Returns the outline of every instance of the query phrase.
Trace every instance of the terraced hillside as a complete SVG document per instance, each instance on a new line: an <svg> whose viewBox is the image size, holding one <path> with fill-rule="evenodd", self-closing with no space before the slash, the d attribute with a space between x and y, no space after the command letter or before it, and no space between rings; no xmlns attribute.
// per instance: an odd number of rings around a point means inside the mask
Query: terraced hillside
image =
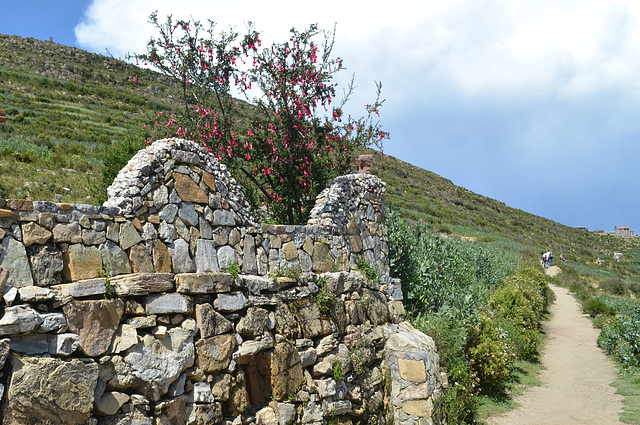
<svg viewBox="0 0 640 425"><path fill-rule="evenodd" d="M134 146L144 146L142 128L144 122L152 122L157 111L171 111L180 89L163 76L110 57L91 53L51 42L13 36L0 35L0 110L7 110L7 123L0 125L0 197L45 200L61 199L67 202L98 203L104 196L100 186L104 148L116 142L127 140ZM633 247L634 243L577 230L508 206L455 185L447 179L394 158L377 153L373 171L388 183L388 203L399 210L404 217L430 224L433 230L451 235L466 235L488 240L503 239L505 244L534 260L544 248L564 253L572 260L585 263L597 257ZM251 107L240 100L237 104L242 114L250 114ZM627 269L616 270L617 265L611 264L612 271L633 278Z"/></svg>

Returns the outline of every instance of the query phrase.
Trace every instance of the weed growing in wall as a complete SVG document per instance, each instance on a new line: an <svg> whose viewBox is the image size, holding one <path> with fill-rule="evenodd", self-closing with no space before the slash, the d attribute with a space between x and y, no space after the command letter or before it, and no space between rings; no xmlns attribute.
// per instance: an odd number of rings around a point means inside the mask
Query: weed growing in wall
<svg viewBox="0 0 640 425"><path fill-rule="evenodd" d="M113 298L111 283L112 270L108 261L100 268L96 272L97 277L101 277L104 278L104 283L105 287L104 294L104 298L108 300Z"/></svg>
<svg viewBox="0 0 640 425"><path fill-rule="evenodd" d="M317 284L318 288L318 292L314 295L315 299L319 305L321 312L328 313L332 305L334 304L336 297L335 293L329 289L326 282L326 278L322 277L318 278Z"/></svg>
<svg viewBox="0 0 640 425"><path fill-rule="evenodd" d="M367 259L363 257L359 257L356 264L358 270L364 274L367 280L367 286L371 287L375 286L380 283L380 276L378 270L373 266L371 264Z"/></svg>
<svg viewBox="0 0 640 425"><path fill-rule="evenodd" d="M231 274L234 278L235 279L237 279L240 274L241 271L240 266L238 260L231 260L227 265L227 272Z"/></svg>
<svg viewBox="0 0 640 425"><path fill-rule="evenodd" d="M274 271L270 273L270 277L275 278L281 277L285 277L293 279L299 281L302 276L303 272L302 268L298 263L293 265L288 265L281 267L279 267Z"/></svg>
<svg viewBox="0 0 640 425"><path fill-rule="evenodd" d="M342 362L340 359L336 359L333 364L332 367L332 376L335 382L337 383L341 381L344 375L343 369L342 366Z"/></svg>

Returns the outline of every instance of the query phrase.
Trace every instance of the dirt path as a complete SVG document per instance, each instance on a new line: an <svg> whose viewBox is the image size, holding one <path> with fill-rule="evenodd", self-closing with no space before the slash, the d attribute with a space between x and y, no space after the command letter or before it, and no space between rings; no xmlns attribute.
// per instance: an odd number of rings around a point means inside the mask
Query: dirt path
<svg viewBox="0 0 640 425"><path fill-rule="evenodd" d="M588 319L583 316L577 303L565 288L551 286L558 299L551 307L551 320L545 324L547 339L541 358L544 369L540 374L541 386L530 388L515 400L519 407L502 417L486 420L491 425L541 425L596 424L601 425L620 424L619 417L622 410L622 396L615 395L615 388L609 385L618 377L616 365L595 345L600 331L593 328Z"/></svg>

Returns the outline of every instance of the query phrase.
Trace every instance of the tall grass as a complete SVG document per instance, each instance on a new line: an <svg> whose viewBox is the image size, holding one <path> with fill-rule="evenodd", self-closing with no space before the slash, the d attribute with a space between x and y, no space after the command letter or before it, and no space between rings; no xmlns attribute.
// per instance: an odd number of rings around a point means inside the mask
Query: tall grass
<svg viewBox="0 0 640 425"><path fill-rule="evenodd" d="M51 149L46 146L41 146L27 141L14 138L8 138L6 139L0 139L0 157L12 157L22 162L33 162L37 160L48 158L50 157L52 152Z"/></svg>
<svg viewBox="0 0 640 425"><path fill-rule="evenodd" d="M460 313L460 318L467 317L485 303L487 290L501 283L504 278L518 270L519 256L494 244L480 243L457 239L445 239L434 234L424 225L419 224L413 225L399 218L398 214L392 211L388 216L390 259L390 265L394 276L402 280L408 310L417 315L424 311L437 312L444 310L453 310Z"/></svg>

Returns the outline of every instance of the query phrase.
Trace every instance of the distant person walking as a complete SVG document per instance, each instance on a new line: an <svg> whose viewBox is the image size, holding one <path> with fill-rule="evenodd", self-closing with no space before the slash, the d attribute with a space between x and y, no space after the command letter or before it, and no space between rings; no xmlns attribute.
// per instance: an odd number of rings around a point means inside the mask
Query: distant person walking
<svg viewBox="0 0 640 425"><path fill-rule="evenodd" d="M545 269L546 269L551 266L552 253L549 251L548 251L543 254L543 265Z"/></svg>

